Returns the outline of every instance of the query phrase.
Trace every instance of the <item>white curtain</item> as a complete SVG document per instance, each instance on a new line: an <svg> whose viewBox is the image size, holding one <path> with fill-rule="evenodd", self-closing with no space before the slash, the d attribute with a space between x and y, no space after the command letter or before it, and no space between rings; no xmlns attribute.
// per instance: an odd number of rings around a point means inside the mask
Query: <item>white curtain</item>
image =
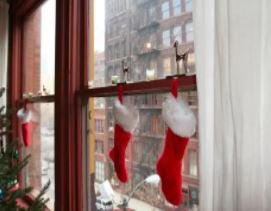
<svg viewBox="0 0 271 211"><path fill-rule="evenodd" d="M200 165L200 211L271 211L271 205L271 11L271 0L194 0L194 22L196 63L198 84L199 104Z"/></svg>
<svg viewBox="0 0 271 211"><path fill-rule="evenodd" d="M8 5L5 0L0 0L0 88L5 87L6 89L7 83L7 58L8 54L7 50L8 46ZM4 105L6 102L6 94L1 98L0 99L0 105Z"/></svg>

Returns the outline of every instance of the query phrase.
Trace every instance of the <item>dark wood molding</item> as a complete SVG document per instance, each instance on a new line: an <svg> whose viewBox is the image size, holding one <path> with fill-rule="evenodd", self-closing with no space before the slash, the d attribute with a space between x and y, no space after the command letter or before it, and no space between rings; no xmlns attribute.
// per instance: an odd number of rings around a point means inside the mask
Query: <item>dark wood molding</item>
<svg viewBox="0 0 271 211"><path fill-rule="evenodd" d="M56 150L55 158L56 188L56 210L75 211L83 210L83 163L82 152L83 148L82 125L82 112L83 102L81 98L76 95L86 84L88 67L88 41L89 35L88 18L89 0L56 0L56 7L57 11L56 24L56 70L55 74L56 78L55 101L55 152Z"/></svg>
<svg viewBox="0 0 271 211"><path fill-rule="evenodd" d="M171 84L171 80L170 78L166 78L166 79L155 80L151 81L146 81L131 83L124 83L123 86L124 95L136 95L150 93L159 93L166 92L170 91ZM117 96L117 86L115 85L111 85L113 86L101 87L94 88L88 89L86 88L79 93L79 95L86 98L91 97L104 97ZM189 91L196 90L196 75L191 75L193 76L178 76L178 77L180 81L180 91Z"/></svg>

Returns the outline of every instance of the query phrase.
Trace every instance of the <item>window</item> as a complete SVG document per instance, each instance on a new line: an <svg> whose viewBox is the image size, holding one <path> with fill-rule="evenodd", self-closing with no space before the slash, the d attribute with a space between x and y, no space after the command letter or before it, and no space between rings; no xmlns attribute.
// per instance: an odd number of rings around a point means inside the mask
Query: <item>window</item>
<svg viewBox="0 0 271 211"><path fill-rule="evenodd" d="M177 41L180 43L182 42L182 30L181 26L176 26L175 28L174 26L173 33L173 38L174 42Z"/></svg>
<svg viewBox="0 0 271 211"><path fill-rule="evenodd" d="M197 155L196 151L192 150L189 150L189 175L196 177L198 176L198 169L197 162L198 164L197 159Z"/></svg>
<svg viewBox="0 0 271 211"><path fill-rule="evenodd" d="M23 70L24 70L23 86L24 96L50 95L54 94L54 85L55 49L55 0L49 0L44 4L33 12L30 16L27 17L23 24L24 32L23 40L24 46Z"/></svg>
<svg viewBox="0 0 271 211"><path fill-rule="evenodd" d="M105 8L105 12L94 10L94 18L99 28L104 26L104 34L110 28L114 27L118 30L120 25L127 25L119 31L120 36L113 39L105 35L103 45L95 39L104 35L98 29L90 30L94 33L94 52L99 50L106 55L111 49L114 59L104 58L104 77L106 78L105 87L96 86L85 92L90 92L88 107L92 118L86 117L88 124L87 139L89 143L88 152L90 169L88 173L90 192L96 193L95 197L100 197L99 185L107 180L118 197L127 196L133 191L137 184L156 172L155 165L163 149L167 126L162 118L162 105L167 95L161 86L167 82L166 76L175 74L176 70L173 66L175 62L174 48L170 48L172 40L185 41L185 34L182 39L182 32L185 32L185 25L181 28L181 23L186 21L187 16L180 16L176 18L169 18L174 4L177 14L177 9L182 10L181 1L167 1L163 0L161 5L161 1L130 1L125 10L125 15L118 14L106 6L100 8ZM124 95L124 103L128 106L133 106L139 111L139 123L133 132L133 137L125 150L125 162L129 176L129 181L124 184L119 181L114 170L114 165L109 156L109 152L114 145L114 129L115 124L113 104L116 98L116 86L111 86L112 78L122 82L124 78L121 65L123 60L129 68L128 83L124 85L128 95ZM173 209L165 201L159 186L145 184L135 192L129 204L129 208L137 210L140 202L140 210L150 210L154 209L167 210ZM184 181L182 189L199 183L198 178L194 177L184 178L189 176L189 157L187 152L183 162L185 163L183 175ZM158 85L157 89L151 89L134 92L133 87L140 89L153 83ZM194 141L190 141L187 150L194 149L198 154L198 148ZM93 75L89 75L89 80L94 80L100 76L95 70ZM107 17L103 19L100 14L108 14L110 11L113 18ZM122 40L126 40L126 51L124 56ZM186 87L182 88L182 96L188 95ZM186 201L182 206L186 210L190 210ZM161 16L156 14L158 8L162 10ZM102 4L100 0L93 0L97 4ZM103 132L99 132L102 120ZM156 20L150 24L145 24L152 20ZM114 206L120 205L116 200ZM105 6L110 1L104 1ZM91 177L96 174L96 180ZM102 106L98 106L98 102L102 103ZM95 66L94 69L103 69ZM193 51L193 45L189 46ZM91 102L95 102L96 108ZM131 19L133 24L129 25ZM103 175L100 174L103 168Z"/></svg>
<svg viewBox="0 0 271 211"><path fill-rule="evenodd" d="M22 64L23 78L21 79L23 84L23 96L29 98L45 96L55 98L53 97L55 86L55 34L56 4L55 0L48 0L25 18L22 23L23 33L23 37L22 41L23 47L22 49L23 53ZM48 204L49 208L53 210L54 206L55 192L55 155L54 120L55 116L54 109L54 103L44 103L27 104L28 109L33 112L32 142L29 147L22 147L22 154L31 154L31 159L29 163L23 171L23 175L22 182L26 185L32 187L39 192L50 179L51 184L47 193L50 200Z"/></svg>
<svg viewBox="0 0 271 211"><path fill-rule="evenodd" d="M171 69L171 58L165 58L163 61L164 75L167 76L165 75L170 75L172 70Z"/></svg>
<svg viewBox="0 0 271 211"><path fill-rule="evenodd" d="M165 30L167 31L163 31L163 36L162 34L163 38L163 47L167 48L170 47L171 42L170 37L170 30Z"/></svg>
<svg viewBox="0 0 271 211"><path fill-rule="evenodd" d="M185 0L186 8L185 7L186 12L191 12L193 9L192 0Z"/></svg>
<svg viewBox="0 0 271 211"><path fill-rule="evenodd" d="M154 7L153 5L149 7L148 12L148 17L150 22L153 21L155 21L157 17L156 16L156 10L155 5Z"/></svg>
<svg viewBox="0 0 271 211"><path fill-rule="evenodd" d="M192 22L190 22L185 25L186 35L186 42L190 42L194 41L193 29L193 25Z"/></svg>
<svg viewBox="0 0 271 211"><path fill-rule="evenodd" d="M103 162L97 161L95 163L95 179L98 181L103 182L105 179L105 167Z"/></svg>
<svg viewBox="0 0 271 211"><path fill-rule="evenodd" d="M104 153L104 145L103 141L97 140L95 140L95 152L100 153Z"/></svg>
<svg viewBox="0 0 271 211"><path fill-rule="evenodd" d="M163 3L162 6L162 19L166 19L170 17L170 13L169 2L167 1Z"/></svg>
<svg viewBox="0 0 271 211"><path fill-rule="evenodd" d="M95 119L95 132L100 133L104 133L104 121L99 119Z"/></svg>
<svg viewBox="0 0 271 211"><path fill-rule="evenodd" d="M181 9L182 11L181 4L181 0L173 0L173 10L174 16L177 16L181 14Z"/></svg>

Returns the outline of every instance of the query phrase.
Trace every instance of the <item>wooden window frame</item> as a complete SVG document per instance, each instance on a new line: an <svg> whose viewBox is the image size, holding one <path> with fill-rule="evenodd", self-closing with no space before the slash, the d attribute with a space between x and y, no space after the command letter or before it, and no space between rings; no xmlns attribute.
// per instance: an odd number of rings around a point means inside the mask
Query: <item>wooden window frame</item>
<svg viewBox="0 0 271 211"><path fill-rule="evenodd" d="M86 194L85 189L87 185L84 170L85 166L84 161L84 154L83 150L85 139L84 135L85 131L83 117L87 108L88 98L117 96L117 85L88 89L88 75L89 68L92 72L94 67L92 59L95 55L88 49L93 47L93 34L89 32L94 30L90 23L94 18L93 0L56 0L56 34L55 95L36 97L28 99L28 103L42 103L55 102L55 210L75 211L86 210ZM23 83L22 76L23 44L22 40L23 30L23 20L36 9L47 0L10 0L9 54L8 89L8 107L18 107L23 100ZM139 82L128 84L123 84L124 90L124 95L135 95L139 94L168 92L170 89L171 78L156 80ZM196 76L177 76L180 80L180 89L184 91L192 90L196 90ZM12 125L16 132L14 135L18 137L18 121L15 114L12 118Z"/></svg>

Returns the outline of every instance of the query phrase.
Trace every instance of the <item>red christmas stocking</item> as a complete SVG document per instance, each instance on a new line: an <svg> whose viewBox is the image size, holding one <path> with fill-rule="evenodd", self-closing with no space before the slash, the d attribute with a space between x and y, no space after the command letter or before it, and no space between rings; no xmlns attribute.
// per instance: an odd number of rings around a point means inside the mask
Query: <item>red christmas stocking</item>
<svg viewBox="0 0 271 211"><path fill-rule="evenodd" d="M163 104L162 116L166 123L168 127L166 134L166 138L164 147L163 152L157 163L156 168L159 175L161 179L161 187L167 201L174 205L179 205L182 201L182 178L181 174L182 166L182 159L184 155L186 147L188 143L190 137L194 134L196 125L196 120L194 115L188 104L184 100L177 96L178 94L178 80L173 80L172 85L172 93Z"/></svg>
<svg viewBox="0 0 271 211"><path fill-rule="evenodd" d="M109 155L112 160L114 163L115 170L118 178L120 181L124 183L128 181L128 175L125 163L125 154L127 146L132 136L132 132L135 128L138 122L139 118L139 116L138 111L133 108L129 108L123 105L122 100L122 88L123 87L119 86L119 97L115 102L114 108L113 112L115 120L114 141L114 147L110 150Z"/></svg>
<svg viewBox="0 0 271 211"><path fill-rule="evenodd" d="M22 136L25 147L27 147L31 145L32 127L31 118L32 120L32 115L31 111L28 110L24 108L23 108L19 110L18 109L17 115L20 120L21 120L21 124Z"/></svg>

